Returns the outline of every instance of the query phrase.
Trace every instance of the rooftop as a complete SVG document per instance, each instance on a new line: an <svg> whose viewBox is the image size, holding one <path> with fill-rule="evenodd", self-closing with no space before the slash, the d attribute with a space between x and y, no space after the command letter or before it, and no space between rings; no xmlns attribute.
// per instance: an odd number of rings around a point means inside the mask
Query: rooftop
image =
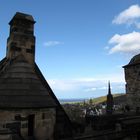
<svg viewBox="0 0 140 140"><path fill-rule="evenodd" d="M12 24L13 20L16 19L22 19L35 23L34 18L33 19L32 15L27 14L23 13L17 12L16 13L9 23L10 24Z"/></svg>
<svg viewBox="0 0 140 140"><path fill-rule="evenodd" d="M127 65L124 66L124 68L127 67L136 65L140 64L140 54L138 54L134 56Z"/></svg>

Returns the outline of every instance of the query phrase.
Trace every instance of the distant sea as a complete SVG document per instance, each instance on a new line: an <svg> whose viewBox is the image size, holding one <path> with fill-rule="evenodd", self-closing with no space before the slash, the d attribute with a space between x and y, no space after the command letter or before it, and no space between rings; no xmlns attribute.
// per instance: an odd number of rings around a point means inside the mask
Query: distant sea
<svg viewBox="0 0 140 140"><path fill-rule="evenodd" d="M79 102L83 102L84 100L88 100L86 99L59 99L59 101L61 104L66 103Z"/></svg>

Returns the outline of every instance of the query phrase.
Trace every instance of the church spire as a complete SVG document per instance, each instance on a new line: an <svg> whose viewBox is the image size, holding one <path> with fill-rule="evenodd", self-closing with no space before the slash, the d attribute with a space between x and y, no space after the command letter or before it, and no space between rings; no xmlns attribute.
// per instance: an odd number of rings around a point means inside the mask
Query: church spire
<svg viewBox="0 0 140 140"><path fill-rule="evenodd" d="M113 108L114 104L113 97L111 93L111 91L110 80L108 83L108 89L107 100L106 105L107 103L106 110L107 115L108 114L112 114L113 112Z"/></svg>
<svg viewBox="0 0 140 140"><path fill-rule="evenodd" d="M112 93L111 92L110 81L108 81L108 95Z"/></svg>

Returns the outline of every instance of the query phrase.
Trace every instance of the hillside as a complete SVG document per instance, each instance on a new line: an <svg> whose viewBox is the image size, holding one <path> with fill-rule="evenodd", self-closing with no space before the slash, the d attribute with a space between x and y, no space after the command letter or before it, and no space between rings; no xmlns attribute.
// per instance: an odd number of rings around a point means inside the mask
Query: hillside
<svg viewBox="0 0 140 140"><path fill-rule="evenodd" d="M113 94L114 102L116 104L125 103L126 101L126 94L125 94L119 93L121 94ZM106 102L106 98L107 100L106 96L103 96L99 97L92 99L92 101L94 104L98 104Z"/></svg>
<svg viewBox="0 0 140 140"><path fill-rule="evenodd" d="M100 96L102 97L92 98L88 100L84 99L59 99L60 103L63 104L75 104L80 103L81 105L84 101L88 103L91 102L94 104L99 104L107 102L106 101L106 96ZM126 94L122 93L118 93L120 94L113 94L114 102L116 104L121 104L126 102Z"/></svg>

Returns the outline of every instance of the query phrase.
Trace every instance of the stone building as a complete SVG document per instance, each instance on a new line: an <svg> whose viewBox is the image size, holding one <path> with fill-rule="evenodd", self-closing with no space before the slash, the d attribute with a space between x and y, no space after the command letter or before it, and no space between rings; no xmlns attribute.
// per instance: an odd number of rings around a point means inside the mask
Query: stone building
<svg viewBox="0 0 140 140"><path fill-rule="evenodd" d="M35 62L35 45L34 26L35 22L32 16L22 13L17 12L9 23L10 27L10 32L7 41L6 57L0 61L0 140L54 140L64 139L68 138L72 139L72 133L71 124L68 117L48 84Z"/></svg>
<svg viewBox="0 0 140 140"><path fill-rule="evenodd" d="M140 54L139 54L135 56L130 60L130 61L128 65L126 65L123 67L125 71L126 89L127 101L127 104L132 108L130 109L138 110L140 107Z"/></svg>
<svg viewBox="0 0 140 140"><path fill-rule="evenodd" d="M113 112L114 101L113 100L113 95L111 93L110 81L108 84L108 92L106 104L107 104L106 109L106 113L108 114L112 114Z"/></svg>

